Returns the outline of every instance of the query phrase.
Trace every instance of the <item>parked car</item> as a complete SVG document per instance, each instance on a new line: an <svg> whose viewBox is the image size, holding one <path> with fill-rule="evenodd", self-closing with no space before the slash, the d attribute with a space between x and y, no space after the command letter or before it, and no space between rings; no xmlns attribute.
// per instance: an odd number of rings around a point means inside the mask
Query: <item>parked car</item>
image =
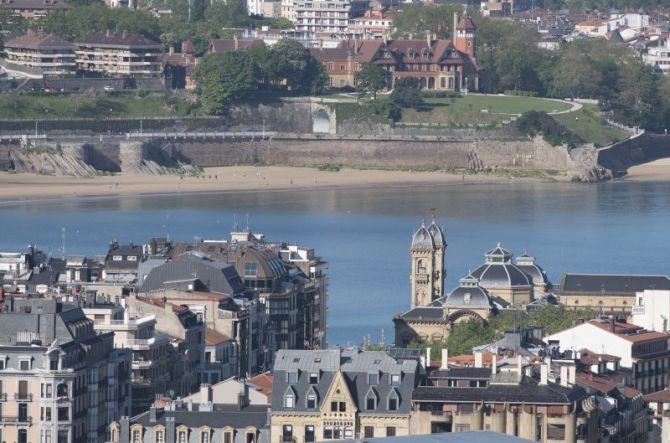
<svg viewBox="0 0 670 443"><path fill-rule="evenodd" d="M109 85L105 85L103 88L104 91L109 92L114 91L115 88L114 87Z"/></svg>

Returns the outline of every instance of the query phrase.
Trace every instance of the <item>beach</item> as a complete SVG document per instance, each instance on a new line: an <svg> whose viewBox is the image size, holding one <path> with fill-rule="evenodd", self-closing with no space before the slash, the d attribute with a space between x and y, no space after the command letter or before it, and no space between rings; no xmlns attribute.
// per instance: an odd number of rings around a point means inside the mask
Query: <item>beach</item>
<svg viewBox="0 0 670 443"><path fill-rule="evenodd" d="M627 175L623 177L624 180L633 181L665 181L670 180L670 158L665 158L629 168Z"/></svg>
<svg viewBox="0 0 670 443"><path fill-rule="evenodd" d="M401 187L427 185L475 183L501 183L542 180L535 178L510 178L491 175L465 175L442 172L422 172L344 169L337 171L323 171L313 168L305 168L274 166L233 166L206 168L200 176L182 177L175 175L154 175L125 173L92 177L53 176L24 173L0 172L0 200L16 200L111 196L194 193L209 192L229 192L295 190L334 188L386 187Z"/></svg>

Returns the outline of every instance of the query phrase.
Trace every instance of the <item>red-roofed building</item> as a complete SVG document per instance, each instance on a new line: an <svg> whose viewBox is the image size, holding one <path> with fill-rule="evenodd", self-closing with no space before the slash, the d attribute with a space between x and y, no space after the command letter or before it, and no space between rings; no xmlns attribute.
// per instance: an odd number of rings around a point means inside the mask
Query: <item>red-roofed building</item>
<svg viewBox="0 0 670 443"><path fill-rule="evenodd" d="M75 42L77 47L76 52L78 69L85 71L100 73L104 75L138 77L158 75L162 73L162 45L139 34L125 32L117 33L107 31L105 32L98 32L82 38Z"/></svg>
<svg viewBox="0 0 670 443"><path fill-rule="evenodd" d="M193 77L197 63L197 59L195 53L195 48L190 40L186 40L182 45L181 52L174 52L174 48L171 46L169 52L163 56L163 71L169 86L174 89L193 89L196 85Z"/></svg>
<svg viewBox="0 0 670 443"><path fill-rule="evenodd" d="M475 27L471 19L466 16L458 18L454 16L454 26L457 30L455 40L437 40L430 37L423 39L402 39L390 41L376 40L349 40L341 42L336 48L312 48L309 53L322 62L330 80L330 86L336 88L351 87L355 86L355 74L360 70L362 63L371 63L379 65L391 73L393 84L397 79L409 77L418 79L421 89L460 91L468 86L478 89L478 78L476 62Z"/></svg>
<svg viewBox="0 0 670 443"><path fill-rule="evenodd" d="M544 341L548 343L558 343L562 349L596 349L601 351L601 358L606 355L620 358L620 366L632 370L632 386L645 394L659 390L667 386L670 372L670 352L668 348L669 335L659 332L649 331L636 325L611 319L588 321L546 337Z"/></svg>
<svg viewBox="0 0 670 443"><path fill-rule="evenodd" d="M222 53L232 51L246 51L255 46L264 46L265 44L263 40L253 39L238 39L236 36L231 39L211 39L208 51L210 53Z"/></svg>
<svg viewBox="0 0 670 443"><path fill-rule="evenodd" d="M237 358L235 342L228 336L210 328L206 328L205 333L205 363L201 380L202 383L216 384L220 381L225 380L236 375L237 363Z"/></svg>
<svg viewBox="0 0 670 443"><path fill-rule="evenodd" d="M70 9L70 5L66 2L61 0L0 0L0 9L9 11L11 15L20 16L28 20L36 20L47 15L50 12L60 10L66 10Z"/></svg>

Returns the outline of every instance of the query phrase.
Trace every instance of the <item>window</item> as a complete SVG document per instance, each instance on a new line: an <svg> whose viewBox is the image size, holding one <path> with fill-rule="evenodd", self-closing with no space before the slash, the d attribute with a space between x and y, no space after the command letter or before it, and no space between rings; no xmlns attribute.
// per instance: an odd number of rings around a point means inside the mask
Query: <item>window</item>
<svg viewBox="0 0 670 443"><path fill-rule="evenodd" d="M27 436L27 430L25 429L19 429L18 434L18 443L28 443Z"/></svg>
<svg viewBox="0 0 670 443"><path fill-rule="evenodd" d="M155 436L155 442L158 443L164 443L165 439L164 438L164 432L160 430L157 430Z"/></svg>
<svg viewBox="0 0 670 443"><path fill-rule="evenodd" d="M332 402L331 403L331 412L337 412L338 408L338 402L334 401ZM331 436L330 438L332 438Z"/></svg>
<svg viewBox="0 0 670 443"><path fill-rule="evenodd" d="M377 397L375 393L374 393L372 389L370 389L366 396L366 409L368 410L372 410L376 409L377 401Z"/></svg>
<svg viewBox="0 0 670 443"><path fill-rule="evenodd" d="M284 407L287 408L294 408L294 404L295 398L293 393L288 391L285 395L284 400Z"/></svg>
<svg viewBox="0 0 670 443"><path fill-rule="evenodd" d="M30 369L30 360L26 359L22 359L24 360L20 360L20 370L23 371L29 371Z"/></svg>
<svg viewBox="0 0 670 443"><path fill-rule="evenodd" d="M114 260L112 261L122 261L122 256L118 255L114 255L112 259Z"/></svg>
<svg viewBox="0 0 670 443"><path fill-rule="evenodd" d="M40 416L42 421L51 421L52 419L52 411L51 407L42 407Z"/></svg>
<svg viewBox="0 0 670 443"><path fill-rule="evenodd" d="M306 443L310 443L315 442L315 430L314 426L310 425L306 426L305 427L305 441Z"/></svg>
<svg viewBox="0 0 670 443"><path fill-rule="evenodd" d="M224 436L223 441L223 443L232 443L232 433L231 431L227 431L222 435Z"/></svg>
<svg viewBox="0 0 670 443"><path fill-rule="evenodd" d="M391 385L394 386L399 386L401 381L401 377L400 374L391 374L390 381L391 379Z"/></svg>
<svg viewBox="0 0 670 443"><path fill-rule="evenodd" d="M307 408L310 409L315 409L317 403L316 394L312 393L309 393L307 396Z"/></svg>
<svg viewBox="0 0 670 443"><path fill-rule="evenodd" d="M200 437L200 443L210 443L209 439L210 433L209 435L209 431L202 431Z"/></svg>
<svg viewBox="0 0 670 443"><path fill-rule="evenodd" d="M391 426L390 426L386 428L386 436L389 437L394 437L396 434L396 428Z"/></svg>
<svg viewBox="0 0 670 443"><path fill-rule="evenodd" d="M378 385L379 381L379 374L377 373L373 373L375 374L368 374L368 384L371 385Z"/></svg>
<svg viewBox="0 0 670 443"><path fill-rule="evenodd" d="M324 428L324 439L332 439L333 437L333 428L329 426Z"/></svg>
<svg viewBox="0 0 670 443"><path fill-rule="evenodd" d="M426 272L426 267L425 262L423 259L419 259L417 262L417 273L421 274L425 274Z"/></svg>
<svg viewBox="0 0 670 443"><path fill-rule="evenodd" d="M283 425L282 430L282 441L284 442L288 442L292 441L293 437L293 432L292 425Z"/></svg>
<svg viewBox="0 0 670 443"><path fill-rule="evenodd" d="M547 426L547 438L550 440L565 440L565 425L561 424L553 424L549 423Z"/></svg>
<svg viewBox="0 0 670 443"><path fill-rule="evenodd" d="M245 263L244 277L254 277L254 279L257 275L257 270L258 264L255 262L250 261Z"/></svg>
<svg viewBox="0 0 670 443"><path fill-rule="evenodd" d="M127 256L127 260L130 261L137 261L137 256Z"/></svg>
<svg viewBox="0 0 670 443"><path fill-rule="evenodd" d="M374 427L372 426L365 426L364 429L364 438L373 438L374 436Z"/></svg>
<svg viewBox="0 0 670 443"><path fill-rule="evenodd" d="M132 443L141 443L141 431L139 430L133 430L132 433Z"/></svg>
<svg viewBox="0 0 670 443"><path fill-rule="evenodd" d="M399 398L397 393L394 388L390 393L388 399L388 410L391 411L397 411L399 402Z"/></svg>
<svg viewBox="0 0 670 443"><path fill-rule="evenodd" d="M186 431L179 431L178 434L178 443L186 443Z"/></svg>
<svg viewBox="0 0 670 443"><path fill-rule="evenodd" d="M67 407L59 407L58 410L58 420L61 421L68 421L69 419L69 408Z"/></svg>
<svg viewBox="0 0 670 443"><path fill-rule="evenodd" d="M318 384L319 380L319 373L317 372L311 372L309 375L309 383L312 384Z"/></svg>
<svg viewBox="0 0 670 443"><path fill-rule="evenodd" d="M455 430L456 428L456 432L469 432L470 430L470 425L468 424L457 424Z"/></svg>
<svg viewBox="0 0 670 443"><path fill-rule="evenodd" d="M294 384L298 382L298 373L296 372L288 372L287 375L287 382L290 384Z"/></svg>
<svg viewBox="0 0 670 443"><path fill-rule="evenodd" d="M0 370L4 370L5 368L5 358L0 358Z"/></svg>

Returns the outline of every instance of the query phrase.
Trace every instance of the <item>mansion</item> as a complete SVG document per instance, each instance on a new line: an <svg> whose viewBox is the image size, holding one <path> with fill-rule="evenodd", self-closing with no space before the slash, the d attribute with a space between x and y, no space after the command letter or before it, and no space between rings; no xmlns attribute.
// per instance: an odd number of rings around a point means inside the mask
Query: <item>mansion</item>
<svg viewBox="0 0 670 443"><path fill-rule="evenodd" d="M336 48L310 48L310 54L323 63L324 69L329 78L329 86L335 88L355 87L355 74L361 69L362 64L369 63L381 66L391 73L392 87L398 79L408 77L418 79L421 89L459 92L468 89L478 89L478 77L476 61L475 31L476 27L468 16L454 17L455 36L453 40L438 40L429 35L424 39L417 39L387 40L344 40Z"/></svg>
<svg viewBox="0 0 670 443"><path fill-rule="evenodd" d="M448 336L452 324L473 319L484 322L501 310L514 307L524 307L548 295L551 287L545 272L535 261L533 257L525 253L513 261L513 254L499 244L493 249L486 253L484 263L459 281L459 285L446 295L444 289L444 279L446 272L444 257L447 246L442 228L434 221L428 226L423 225L414 233L410 249L412 260L412 269L410 274L411 288L411 301L410 310L394 318L395 332L395 344L403 348L412 342L424 340L445 340Z"/></svg>

